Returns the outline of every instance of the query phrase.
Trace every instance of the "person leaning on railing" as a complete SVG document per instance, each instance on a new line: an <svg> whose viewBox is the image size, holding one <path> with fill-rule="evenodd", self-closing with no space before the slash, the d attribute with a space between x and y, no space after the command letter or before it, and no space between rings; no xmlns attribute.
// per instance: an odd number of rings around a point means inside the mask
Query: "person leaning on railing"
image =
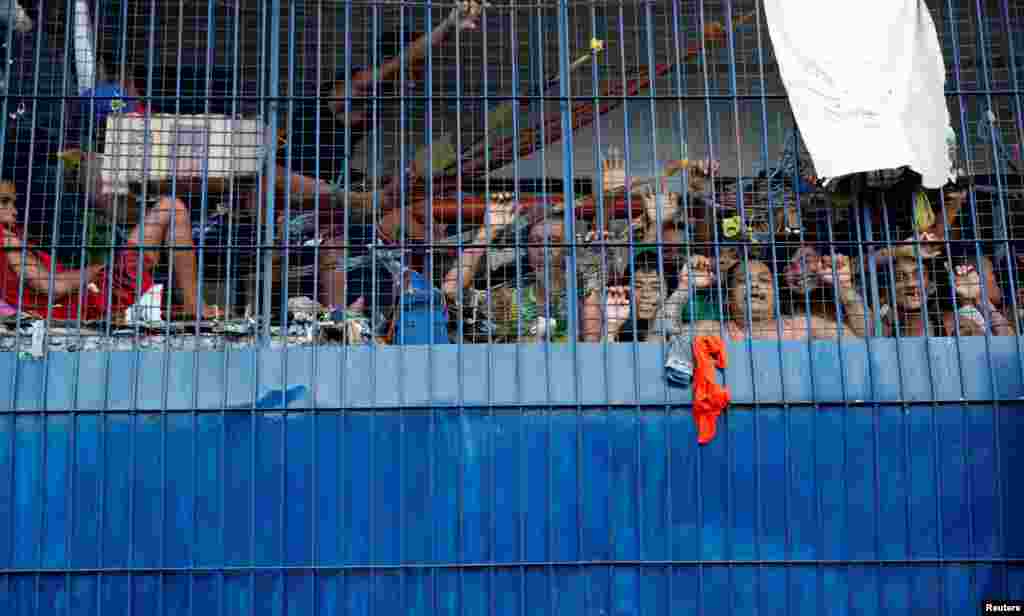
<svg viewBox="0 0 1024 616"><path fill-rule="evenodd" d="M873 321L866 318L867 311L863 296L856 286L852 261L849 256L840 253L822 255L812 246L806 245L798 249L787 265L783 276L786 284L802 300L806 294L811 294L810 310L812 314L833 321L841 319L860 337L865 337L873 327ZM797 305L802 306L804 302L798 300Z"/></svg>
<svg viewBox="0 0 1024 616"><path fill-rule="evenodd" d="M693 257L680 274L678 288L660 308L657 319L668 335L718 336L723 334L730 340L742 340L747 338L764 339L803 340L808 338L823 339L835 339L840 335L851 338L859 337L856 331L847 324L814 315L776 317L777 286L775 272L768 263L758 260L740 261L724 272L724 291L726 300L724 322L708 319L685 323L682 319L696 290L709 288L715 280L709 260L699 255ZM821 275L831 283L831 273ZM659 340L660 332L649 340Z"/></svg>

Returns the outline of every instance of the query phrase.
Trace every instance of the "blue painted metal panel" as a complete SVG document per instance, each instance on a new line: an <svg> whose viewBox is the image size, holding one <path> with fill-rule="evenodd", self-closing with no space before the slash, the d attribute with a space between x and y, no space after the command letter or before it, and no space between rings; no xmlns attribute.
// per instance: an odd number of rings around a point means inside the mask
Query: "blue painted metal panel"
<svg viewBox="0 0 1024 616"><path fill-rule="evenodd" d="M432 383L403 379L404 389L375 400L360 390L370 376L356 349L344 354L317 349L315 379L309 353L168 354L168 375L203 374L198 406L188 407L196 383L175 378L167 404L141 396L133 408L114 380L64 372L65 358L51 358L49 384L79 393L79 405L53 391L18 390L0 421L0 590L5 614L214 613L226 614L393 613L705 613L878 614L915 607L929 613L964 613L984 597L1021 596L1024 537L1014 521L1020 500L1015 444L1023 426L1015 366L1015 345L992 339L993 375L961 385L936 381L936 402L899 397L897 383L849 384L864 399L814 396L806 375L838 370L837 349L807 345L789 364L770 370L765 353L777 353L776 343L754 344L752 357L734 347L726 377L736 397L711 444L700 448L683 393L666 390L658 373L638 369L658 358L661 348L638 345L637 370L585 370L581 399L510 401L498 387L489 401L464 390L464 405L452 404L459 388L431 366L404 359L408 374L431 375ZM533 393L572 377L555 353L549 366L522 359L515 364ZM930 351L908 341L903 354L930 353L932 371L955 375L956 351L933 338ZM253 409L256 400L301 385L309 389L285 409ZM624 361L630 354L580 345L581 367ZM154 356L109 357L129 377ZM43 368L39 363L8 362L22 382ZM876 339L871 361L880 369L895 353ZM618 391L614 405L593 403L593 386ZM856 375L858 347L843 345L843 368ZM780 380L809 399L776 399ZM636 389L602 379L645 375ZM984 353L961 339L960 357ZM84 356L76 364L103 366L109 359Z"/></svg>

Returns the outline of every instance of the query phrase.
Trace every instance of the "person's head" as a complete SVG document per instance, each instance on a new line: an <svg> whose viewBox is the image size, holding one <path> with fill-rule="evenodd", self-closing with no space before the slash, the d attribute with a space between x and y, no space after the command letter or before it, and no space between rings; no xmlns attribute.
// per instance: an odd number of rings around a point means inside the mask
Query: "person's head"
<svg viewBox="0 0 1024 616"><path fill-rule="evenodd" d="M663 244L662 251L665 262L676 262L683 258L683 249L684 235L682 230L678 224L674 222L668 222L662 226L662 240Z"/></svg>
<svg viewBox="0 0 1024 616"><path fill-rule="evenodd" d="M635 299L633 303L636 319L651 319L655 317L663 292L663 281L658 266L658 257L656 247L644 247L637 250L634 256L632 268L627 274L625 284Z"/></svg>
<svg viewBox="0 0 1024 616"><path fill-rule="evenodd" d="M927 272L919 268L916 258L897 258L893 264L893 293L897 307L904 311L914 312L920 311L926 300L929 283Z"/></svg>
<svg viewBox="0 0 1024 616"><path fill-rule="evenodd" d="M0 182L0 225L7 226L12 226L17 224L17 217L16 202L17 192L14 183L9 181Z"/></svg>
<svg viewBox="0 0 1024 616"><path fill-rule="evenodd" d="M553 272L557 272L561 266L561 259L565 252L564 223L560 217L550 216L535 223L530 226L527 238L527 256L529 265L535 272L543 272L546 262L551 266Z"/></svg>
<svg viewBox="0 0 1024 616"><path fill-rule="evenodd" d="M726 272L726 286L730 311L733 318L746 318L748 304L750 309L750 318L755 321L774 319L775 297L775 274L767 263L757 260L750 260L745 263L741 260ZM749 276L749 293L746 285Z"/></svg>

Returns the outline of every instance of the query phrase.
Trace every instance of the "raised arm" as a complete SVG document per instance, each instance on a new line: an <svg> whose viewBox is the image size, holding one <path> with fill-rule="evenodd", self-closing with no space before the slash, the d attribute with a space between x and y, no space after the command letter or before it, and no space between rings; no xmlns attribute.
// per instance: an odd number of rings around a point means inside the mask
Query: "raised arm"
<svg viewBox="0 0 1024 616"><path fill-rule="evenodd" d="M473 243L482 245L463 249L456 263L445 276L441 289L450 300L457 302L460 291L471 286L480 264L487 250L487 246L497 234L501 230L513 222L518 208L513 202L510 194L500 194L494 196L492 200L488 205L484 224L479 230Z"/></svg>
<svg viewBox="0 0 1024 616"><path fill-rule="evenodd" d="M876 251L875 255L876 259L894 259L907 258L916 259L918 249L922 259L929 259L937 257L941 254L941 241L940 237L930 231L920 234L919 241L915 243L913 237L907 239L892 246L883 248Z"/></svg>
<svg viewBox="0 0 1024 616"><path fill-rule="evenodd" d="M418 38L406 48L404 62L407 67L422 63L426 58L429 48L444 41L453 30L475 30L482 11L482 4L477 0L468 0L459 2L449 15L429 33ZM404 60L400 55L385 61L381 66L362 70L348 78L352 95L364 96L372 92L374 83L380 83L393 79L400 73ZM342 80L335 83L332 88L333 99L329 105L332 112L340 118L344 113L344 102L343 98L346 94L346 81Z"/></svg>
<svg viewBox="0 0 1024 616"><path fill-rule="evenodd" d="M821 259L817 275L823 284L835 289L844 313L844 326L857 337L865 337L869 335L870 319L866 319L867 309L862 295L854 284L850 259L845 255L835 255L835 268L831 257L827 255Z"/></svg>
<svg viewBox="0 0 1024 616"><path fill-rule="evenodd" d="M688 184L690 193L700 193L706 189L706 179L718 174L721 165L716 161L706 159L698 161L670 161L664 168L660 177L661 185L658 184L659 177L633 177L629 183L631 189L643 188L650 192L667 193L665 185L666 178L683 171L688 171ZM602 161L602 179L601 186L604 194L615 194L625 190L627 184L625 160L618 151L613 149L607 158Z"/></svg>
<svg viewBox="0 0 1024 616"><path fill-rule="evenodd" d="M693 290L710 288L714 278L710 260L706 257L694 254L679 273L677 288L658 309L655 319L655 327L647 341L658 342L681 333L692 324L684 323L682 317L690 301Z"/></svg>

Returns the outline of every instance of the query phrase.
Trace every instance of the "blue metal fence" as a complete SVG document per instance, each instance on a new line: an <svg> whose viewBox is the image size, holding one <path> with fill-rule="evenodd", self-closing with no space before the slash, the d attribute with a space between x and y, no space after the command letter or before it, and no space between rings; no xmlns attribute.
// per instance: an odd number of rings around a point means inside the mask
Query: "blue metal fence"
<svg viewBox="0 0 1024 616"><path fill-rule="evenodd" d="M1024 587L1020 564L1024 541L1015 521L1019 501L1016 454L1023 386L1013 345L926 348L904 341L904 382L894 373L895 349L846 348L841 358L827 342L786 348L789 364L778 366L775 343L755 343L752 354L735 344L725 379L736 397L712 443L700 448L685 396L644 375L659 363L657 348L609 353L582 344L577 358L513 349L465 354L442 352L429 361L384 349L347 356L323 351L216 354L72 354L51 358L49 386L42 366L18 367L19 394L0 418L0 487L0 558L5 614L211 613L230 614L511 613L880 613L908 609L940 614L965 614L986 598L1020 597ZM482 382L489 366L501 366L516 382ZM291 390L289 407L267 408L281 390ZM835 375L847 376L845 393Z"/></svg>
<svg viewBox="0 0 1024 616"><path fill-rule="evenodd" d="M1024 393L1022 204L1019 37L1024 11L1021 0L929 1L944 51L960 178L939 192L863 176L831 194L819 187L789 111L759 1L494 3L463 31L453 2L22 1L35 24L25 33L0 21L0 48L9 60L0 80L0 180L14 181L16 220L0 219L5 244L0 278L0 614L799 614L968 613L987 599L1024 599L1024 531L1017 530L1017 446ZM122 186L96 170L112 139L106 112L121 119L139 103L142 124L201 113L256 122L270 144L246 177L223 177L208 156L198 177L175 172ZM732 396L711 443L698 446L691 389L666 381L667 340L709 325L725 340L729 367L717 376ZM770 264L770 329L752 326L752 260ZM688 302L667 320L640 312L652 284L660 311L681 291ZM822 275L822 256L851 265L848 287ZM166 312L141 318L143 295L155 281ZM955 267L975 266L980 299L968 293ZM708 285L697 302L695 256L708 258ZM812 315L835 328L823 333L782 319ZM915 220L919 195L931 198L933 226ZM93 84L80 51L83 40L93 46ZM621 164L622 187L607 188L611 163ZM378 78L397 56L396 86ZM495 224L511 203L533 207ZM622 293L628 310L615 319L613 295ZM416 76L408 59L422 55L425 70ZM911 274L881 257L898 253ZM428 45L407 44L435 28ZM227 314L201 319L212 303ZM82 6L92 21L75 29ZM662 201L641 199L652 186Z"/></svg>

